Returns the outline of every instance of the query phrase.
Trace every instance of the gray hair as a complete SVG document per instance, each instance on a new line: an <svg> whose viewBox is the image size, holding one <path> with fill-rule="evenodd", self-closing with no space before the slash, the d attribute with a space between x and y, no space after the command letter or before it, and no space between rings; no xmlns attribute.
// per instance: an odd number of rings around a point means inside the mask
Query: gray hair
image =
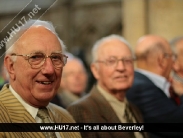
<svg viewBox="0 0 183 138"><path fill-rule="evenodd" d="M169 42L172 50L173 50L174 54L177 54L177 51L175 47L176 47L176 43L183 39L183 36L178 36L180 37L177 37L173 39Z"/></svg>
<svg viewBox="0 0 183 138"><path fill-rule="evenodd" d="M76 60L81 64L83 64L81 65L85 68L83 61L78 57L73 55L72 53L66 52L65 55L68 56L67 61L67 62L71 61Z"/></svg>
<svg viewBox="0 0 183 138"><path fill-rule="evenodd" d="M130 45L125 38L119 35L113 34L102 38L97 41L96 42L93 47L92 50L92 59L94 63L97 59L98 57L98 50L99 48L104 42L109 41L113 39L115 39L119 40L125 44L127 45L131 52L133 57L134 57L134 54Z"/></svg>
<svg viewBox="0 0 183 138"><path fill-rule="evenodd" d="M52 24L51 22L38 20L30 20L28 21L23 25L11 32L10 36L7 42L6 43L6 55L11 53L15 50L15 46L16 40L17 42L20 37L21 39L21 37L30 27L35 26L42 26L49 30L54 34L55 34L59 41L61 45L63 51L64 53L66 48L63 42L59 37L55 30L55 29Z"/></svg>

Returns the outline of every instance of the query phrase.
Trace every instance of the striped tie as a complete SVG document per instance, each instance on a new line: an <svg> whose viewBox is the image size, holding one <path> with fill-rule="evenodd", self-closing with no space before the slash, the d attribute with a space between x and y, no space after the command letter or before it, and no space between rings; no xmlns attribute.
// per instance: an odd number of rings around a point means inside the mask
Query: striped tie
<svg viewBox="0 0 183 138"><path fill-rule="evenodd" d="M133 121L133 117L131 112L129 110L127 106L125 109L125 112L124 116L125 114L124 118L126 119L127 123L135 123Z"/></svg>
<svg viewBox="0 0 183 138"><path fill-rule="evenodd" d="M48 110L45 108L40 108L38 111L37 116L42 119L42 123L51 123L50 116L49 118ZM56 132L43 132L46 138L57 138L56 134L54 133Z"/></svg>
<svg viewBox="0 0 183 138"><path fill-rule="evenodd" d="M130 113L130 110L128 106L126 106L125 108L125 112L124 116L125 114L124 118L125 118L127 123L134 123L133 120L133 116L131 111ZM136 138L134 132L129 132L130 138Z"/></svg>

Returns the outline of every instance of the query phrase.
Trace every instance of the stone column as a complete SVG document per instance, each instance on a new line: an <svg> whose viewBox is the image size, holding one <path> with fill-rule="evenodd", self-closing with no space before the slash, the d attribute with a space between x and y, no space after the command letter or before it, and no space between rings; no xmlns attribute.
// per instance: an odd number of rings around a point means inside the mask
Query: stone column
<svg viewBox="0 0 183 138"><path fill-rule="evenodd" d="M148 0L122 0L122 20L123 28L122 35L128 40L130 44L134 47L138 38L144 35L147 31L147 23L146 12L147 14L146 7L146 1Z"/></svg>
<svg viewBox="0 0 183 138"><path fill-rule="evenodd" d="M122 0L122 20L123 28L122 35L133 45L131 46L135 46L137 39L142 36L146 34L154 34L162 36L169 40L177 36L183 35L183 0Z"/></svg>
<svg viewBox="0 0 183 138"><path fill-rule="evenodd" d="M148 18L149 26L149 33L161 35L169 40L176 36L183 35L183 0L147 0L149 1L148 4L149 9Z"/></svg>

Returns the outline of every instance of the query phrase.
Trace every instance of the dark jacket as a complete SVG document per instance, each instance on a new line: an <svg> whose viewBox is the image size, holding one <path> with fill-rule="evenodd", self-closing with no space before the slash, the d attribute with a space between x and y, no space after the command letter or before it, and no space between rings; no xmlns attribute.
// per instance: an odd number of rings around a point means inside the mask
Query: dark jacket
<svg viewBox="0 0 183 138"><path fill-rule="evenodd" d="M167 97L163 91L156 86L155 86L153 82L144 75L138 72L135 72L135 76L133 86L128 90L127 95L126 94L128 100L137 106L140 110L144 118L145 123L183 123L183 97L179 97L181 98L181 102L182 104L180 106L176 105L174 101ZM169 138L167 137L175 138L179 136L183 137L183 134L177 133L161 133L160 135L158 134L153 137L154 138L162 138L164 137Z"/></svg>
<svg viewBox="0 0 183 138"><path fill-rule="evenodd" d="M96 87L94 87L89 94L84 97L75 103L68 107L68 110L74 118L77 123L121 123L114 111L113 109L103 96L101 95ZM82 137L85 138L130 138L130 132L82 132L84 133L81 132ZM142 122L142 116L139 115L141 114L138 109L131 104L129 102L129 107L133 113L135 118L136 118L137 122ZM148 135L145 133L142 134L146 137Z"/></svg>

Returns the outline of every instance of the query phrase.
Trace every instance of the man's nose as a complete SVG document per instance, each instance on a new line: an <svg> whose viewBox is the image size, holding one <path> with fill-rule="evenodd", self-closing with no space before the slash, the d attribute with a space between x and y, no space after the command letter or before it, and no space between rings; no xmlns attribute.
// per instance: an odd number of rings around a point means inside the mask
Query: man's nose
<svg viewBox="0 0 183 138"><path fill-rule="evenodd" d="M45 61L42 68L42 72L46 74L53 74L55 70L55 68L53 64L51 59L48 57L49 58L45 58Z"/></svg>
<svg viewBox="0 0 183 138"><path fill-rule="evenodd" d="M116 69L121 70L125 70L126 68L123 60L121 59L122 60L118 60L116 67Z"/></svg>

